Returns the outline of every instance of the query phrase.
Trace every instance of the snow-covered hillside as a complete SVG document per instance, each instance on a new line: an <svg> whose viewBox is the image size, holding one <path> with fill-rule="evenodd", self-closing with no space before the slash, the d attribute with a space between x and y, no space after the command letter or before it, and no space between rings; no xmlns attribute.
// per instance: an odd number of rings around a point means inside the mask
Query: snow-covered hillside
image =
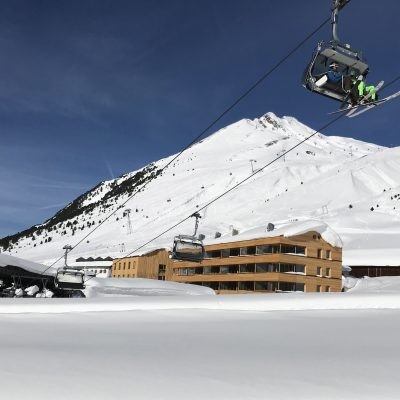
<svg viewBox="0 0 400 400"><path fill-rule="evenodd" d="M12 254L32 260L49 263L60 257L65 244L74 245L84 239L71 254L71 258L82 256L105 256L122 257L199 209L202 217L199 232L206 236L205 242L214 238L216 232L226 234L235 229L241 232L273 222L279 226L280 222L299 219L316 219L328 223L342 238L345 264L399 265L400 213L400 148L390 149L344 137L330 137L318 134L278 160L211 205L205 207L208 203L312 134L314 130L289 117L280 118L269 113L255 120L242 120L222 129L188 149L161 173L161 169L175 156L160 160L115 180L102 183L76 200L45 223L15 238L7 250ZM170 246L176 233L193 233L194 219L187 220L140 251ZM131 211L131 233L124 212L128 207ZM2 240L3 248L8 241ZM138 191L144 183L145 189ZM96 227L94 233L85 238ZM112 217L103 222L113 212ZM128 202L130 196L137 192Z"/></svg>

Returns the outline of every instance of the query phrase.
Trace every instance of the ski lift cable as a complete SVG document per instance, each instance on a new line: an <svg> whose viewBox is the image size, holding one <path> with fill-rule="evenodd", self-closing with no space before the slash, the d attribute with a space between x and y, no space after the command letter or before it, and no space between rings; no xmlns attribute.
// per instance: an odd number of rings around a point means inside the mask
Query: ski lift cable
<svg viewBox="0 0 400 400"><path fill-rule="evenodd" d="M222 193L212 200L203 206L196 210L198 212L203 210L208 207L215 202L234 190L257 174L261 173L264 169L271 165L299 146L304 143L323 130L330 126L340 119L346 115L341 114L318 130L314 132L306 138L277 157L259 169L252 173L244 179L226 191ZM189 219L193 214L192 212L191 214L172 226L162 232L145 243L126 254L123 258L125 258L135 253L155 240L159 238L170 231Z"/></svg>
<svg viewBox="0 0 400 400"><path fill-rule="evenodd" d="M227 114L245 98L252 92L288 59L313 36L327 24L331 19L330 17L326 19L293 48L290 52L265 73L248 89L241 95L215 119L196 137L173 158L160 170L162 172L166 169L187 150L203 137L205 133L211 129L215 125ZM73 250L102 225L117 212L118 208L112 212L100 223L72 247ZM135 191L127 200L123 202L121 206L123 206L129 201L149 183L149 181ZM62 255L48 267L42 274L59 262L63 257Z"/></svg>
<svg viewBox="0 0 400 400"><path fill-rule="evenodd" d="M247 177L203 206L196 210L196 212L202 211L229 193L236 189L241 185L250 179L254 176L264 171L268 167L277 161L284 157L289 153L303 144L319 133L320 133L327 128L332 125L345 116L345 114L341 114L310 135L275 158L263 166L252 173ZM193 216L193 212L191 214L169 228L165 230L145 243L128 253L122 258L125 258L137 252L149 244L183 223ZM385 86L385 88L390 86L400 79L400 75L394 79Z"/></svg>

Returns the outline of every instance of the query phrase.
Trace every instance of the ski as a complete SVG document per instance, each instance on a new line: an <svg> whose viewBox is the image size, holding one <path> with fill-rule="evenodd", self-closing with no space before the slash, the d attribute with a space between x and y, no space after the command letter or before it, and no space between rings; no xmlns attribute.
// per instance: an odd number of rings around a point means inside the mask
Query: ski
<svg viewBox="0 0 400 400"><path fill-rule="evenodd" d="M400 96L400 91L397 92L380 100L376 101L372 103L366 104L364 105L365 107L357 112L353 113L348 117L350 118L355 117L365 112L370 110L375 107L381 105L386 102L391 100L399 96Z"/></svg>
<svg viewBox="0 0 400 400"><path fill-rule="evenodd" d="M358 105L352 106L349 105L349 107L340 109L329 113L327 114L329 115L338 114L336 113L350 112L350 111L354 112L361 104L356 104ZM384 83L384 81L380 81L375 87L375 92L378 92L382 87ZM371 94L372 93L370 93L366 95L359 101L364 101L370 98ZM370 103L366 104L367 105Z"/></svg>
<svg viewBox="0 0 400 400"><path fill-rule="evenodd" d="M366 95L365 95L359 100L358 104L350 109L346 115L347 117L351 117L358 109L359 107L365 105L361 103L366 102L364 101L369 100L372 95L372 93L371 92ZM384 81L380 81L375 87L375 93L377 93L382 87L384 83ZM366 103L367 105L369 104L367 103Z"/></svg>

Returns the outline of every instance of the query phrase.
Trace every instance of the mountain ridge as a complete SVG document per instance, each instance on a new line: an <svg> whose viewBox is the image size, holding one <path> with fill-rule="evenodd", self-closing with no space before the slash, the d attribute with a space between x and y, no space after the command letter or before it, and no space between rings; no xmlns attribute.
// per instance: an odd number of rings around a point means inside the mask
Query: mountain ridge
<svg viewBox="0 0 400 400"><path fill-rule="evenodd" d="M344 235L345 251L347 242L359 244L359 238L355 241L348 231L360 229L360 221L365 220L370 229L364 229L364 233L379 225L374 213L387 222L386 231L398 236L395 223L400 218L395 203L400 196L400 156L400 148L392 149L339 136L325 136L319 133L289 153L283 154L316 131L292 117L278 117L271 112L253 120L243 119L221 129L193 145L174 160L175 155L153 162L142 168L112 180L102 182L83 194L42 224L33 227L16 236L1 239L0 246L10 254L27 257L33 260L50 262L62 254L61 249L67 242L72 245L84 237L99 224L103 225L73 252L76 257L89 255L121 257L198 210L202 213L200 232L210 239L218 232L240 231L278 220L302 218L317 218L327 223ZM171 246L173 235L180 233L193 233L194 220L189 219L166 235L154 241L148 248ZM245 182L216 202L214 200L243 181ZM131 218L132 234L128 230L127 218ZM130 217L124 216L125 208L131 209ZM173 160L167 169L162 168ZM254 177L249 175L260 170Z"/></svg>

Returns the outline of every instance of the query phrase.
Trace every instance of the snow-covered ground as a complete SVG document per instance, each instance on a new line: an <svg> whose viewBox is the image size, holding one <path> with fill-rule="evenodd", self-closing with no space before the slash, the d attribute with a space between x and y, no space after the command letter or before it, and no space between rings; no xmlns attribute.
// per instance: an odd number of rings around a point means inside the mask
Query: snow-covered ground
<svg viewBox="0 0 400 400"><path fill-rule="evenodd" d="M69 399L101 400L122 398L129 399L185 400L222 399L398 399L400 388L398 369L400 365L400 347L397 342L400 325L400 289L400 278L362 279L347 293L239 295L233 296L159 296L77 299L0 299L0 350L1 358L0 377L1 399Z"/></svg>

